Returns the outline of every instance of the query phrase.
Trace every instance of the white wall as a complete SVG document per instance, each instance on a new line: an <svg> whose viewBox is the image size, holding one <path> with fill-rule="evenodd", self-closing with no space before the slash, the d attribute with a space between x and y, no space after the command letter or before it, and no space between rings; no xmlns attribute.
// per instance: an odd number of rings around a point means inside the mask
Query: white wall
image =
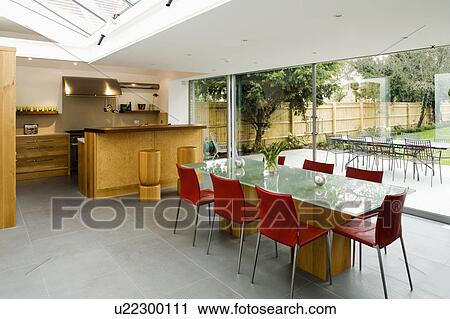
<svg viewBox="0 0 450 319"><path fill-rule="evenodd" d="M179 123L184 124L189 123L189 80L174 80L170 81L169 88L168 92L169 92L168 100L169 108L169 122L174 123Z"/></svg>

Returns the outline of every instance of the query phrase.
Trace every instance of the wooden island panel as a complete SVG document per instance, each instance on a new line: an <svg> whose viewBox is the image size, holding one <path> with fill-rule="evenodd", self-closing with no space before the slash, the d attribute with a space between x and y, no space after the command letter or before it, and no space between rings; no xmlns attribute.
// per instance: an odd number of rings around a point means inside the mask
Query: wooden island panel
<svg viewBox="0 0 450 319"><path fill-rule="evenodd" d="M203 148L202 144L203 130L206 126L196 125L157 125L146 127L107 128L97 129L86 129L85 133L86 145L86 155L87 197L96 198L126 195L138 192L139 182L138 168L139 164L139 151L146 149L157 149L161 151L161 188L169 188L176 187L177 181L176 163L177 159L177 147L186 145L197 146L196 161L200 161Z"/></svg>

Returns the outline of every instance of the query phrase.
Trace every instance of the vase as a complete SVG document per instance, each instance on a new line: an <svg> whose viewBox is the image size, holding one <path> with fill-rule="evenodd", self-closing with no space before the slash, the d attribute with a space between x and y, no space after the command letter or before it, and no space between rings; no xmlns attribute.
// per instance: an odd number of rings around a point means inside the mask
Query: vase
<svg viewBox="0 0 450 319"><path fill-rule="evenodd" d="M277 161L269 161L266 159L264 163L264 176L276 175L278 172L278 166L276 162Z"/></svg>

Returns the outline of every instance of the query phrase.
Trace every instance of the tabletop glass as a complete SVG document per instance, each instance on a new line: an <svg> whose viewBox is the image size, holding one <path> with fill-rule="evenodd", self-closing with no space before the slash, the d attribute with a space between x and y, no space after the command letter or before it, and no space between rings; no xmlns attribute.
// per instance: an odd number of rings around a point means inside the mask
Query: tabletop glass
<svg viewBox="0 0 450 319"><path fill-rule="evenodd" d="M285 166L279 166L277 175L264 176L264 166L262 161L245 158L245 165L241 168L237 167L234 160L226 159L211 160L199 163L187 164L183 166L192 168L204 174L208 174L212 173L220 177L239 180L242 184L252 187L256 185L273 192L291 194L293 198L317 206L348 214L353 216L357 216L380 207L386 195L398 194L404 192L406 188L386 184L382 184L359 180L337 175L320 174L326 178L326 183L321 186L316 185L314 178L318 173L293 167Z"/></svg>

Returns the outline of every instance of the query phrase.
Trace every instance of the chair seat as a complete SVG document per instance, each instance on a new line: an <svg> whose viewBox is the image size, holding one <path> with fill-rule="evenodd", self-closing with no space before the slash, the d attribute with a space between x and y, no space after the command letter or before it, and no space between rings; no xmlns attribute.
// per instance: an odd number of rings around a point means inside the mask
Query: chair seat
<svg viewBox="0 0 450 319"><path fill-rule="evenodd" d="M251 222L256 220L259 219L258 210L257 206L253 204L246 202L245 205L245 216L244 221L247 222Z"/></svg>
<svg viewBox="0 0 450 319"><path fill-rule="evenodd" d="M297 236L293 236L281 238L277 238L268 233L264 231L260 232L267 237L280 243L288 246L292 248L297 244L301 247L306 245L315 240L323 236L327 235L327 230L309 225L305 223L300 222L299 229L300 227L299 233L300 231L300 238L297 238Z"/></svg>
<svg viewBox="0 0 450 319"><path fill-rule="evenodd" d="M300 247L306 245L311 242L327 234L328 230L320 228L309 225L305 223L300 222L300 234L299 243ZM295 246L295 242L293 246L291 247Z"/></svg>
<svg viewBox="0 0 450 319"><path fill-rule="evenodd" d="M356 218L345 224L344 225L335 227L333 231L336 233L354 240L362 243L371 247L375 247L375 231L376 225L367 220L363 219Z"/></svg>
<svg viewBox="0 0 450 319"><path fill-rule="evenodd" d="M214 201L214 191L209 189L205 189L200 191L200 198L197 204L198 205L203 205L211 203Z"/></svg>
<svg viewBox="0 0 450 319"><path fill-rule="evenodd" d="M370 211L358 216L354 217L354 219L358 219L363 220L371 218L378 216L379 212L378 209L376 209L371 211Z"/></svg>

